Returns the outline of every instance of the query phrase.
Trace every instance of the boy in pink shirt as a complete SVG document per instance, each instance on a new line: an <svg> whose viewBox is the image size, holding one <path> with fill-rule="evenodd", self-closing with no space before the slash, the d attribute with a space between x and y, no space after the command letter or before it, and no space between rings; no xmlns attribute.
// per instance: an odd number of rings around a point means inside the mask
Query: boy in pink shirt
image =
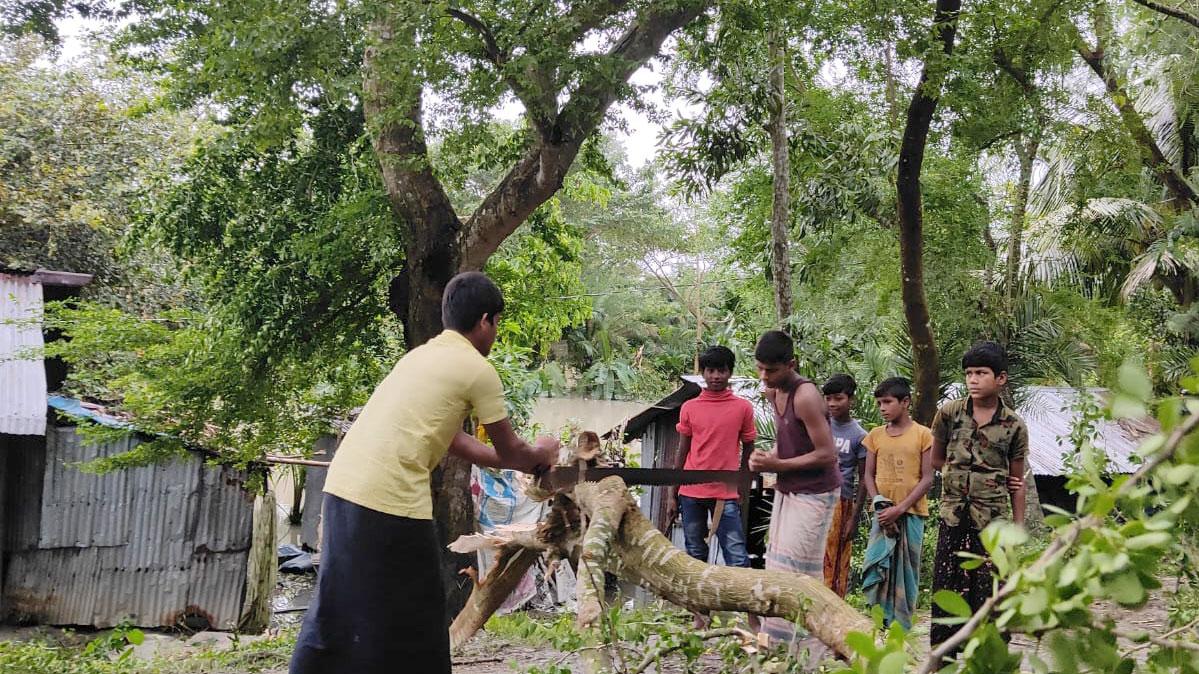
<svg viewBox="0 0 1199 674"><path fill-rule="evenodd" d="M712 346L701 354L699 364L706 386L699 396L682 404L677 429L681 437L678 468L700 470L738 470L743 468L756 438L752 405L728 389L735 360L734 354L723 346ZM709 555L710 518L714 521L725 564L730 566L749 567L749 559L741 520L740 495L734 486L720 482L672 487L667 496L667 507L671 520L677 514L681 515L686 552L693 557L706 562Z"/></svg>

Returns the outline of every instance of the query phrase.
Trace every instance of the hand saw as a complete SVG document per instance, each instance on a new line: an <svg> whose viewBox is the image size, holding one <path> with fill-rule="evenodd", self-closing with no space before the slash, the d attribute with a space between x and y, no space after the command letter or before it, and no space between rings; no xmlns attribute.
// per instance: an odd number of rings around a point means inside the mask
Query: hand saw
<svg viewBox="0 0 1199 674"><path fill-rule="evenodd" d="M559 491L570 488L582 481L598 481L611 476L618 476L628 485L650 485L654 486L694 484L720 482L736 486L750 483L754 474L748 471L728 470L695 470L660 468L594 467L571 465L560 465L551 468L537 475L537 483L542 489L550 491Z"/></svg>

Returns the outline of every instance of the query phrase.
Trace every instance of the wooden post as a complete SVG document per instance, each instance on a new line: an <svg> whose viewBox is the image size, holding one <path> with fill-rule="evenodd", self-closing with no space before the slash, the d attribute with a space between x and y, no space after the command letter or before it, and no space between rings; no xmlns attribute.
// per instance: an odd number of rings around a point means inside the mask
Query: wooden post
<svg viewBox="0 0 1199 674"><path fill-rule="evenodd" d="M245 594L238 630L246 633L257 634L265 631L269 625L271 614L271 595L274 588L276 576L276 505L274 495L269 491L255 499L253 517L251 546L248 555Z"/></svg>

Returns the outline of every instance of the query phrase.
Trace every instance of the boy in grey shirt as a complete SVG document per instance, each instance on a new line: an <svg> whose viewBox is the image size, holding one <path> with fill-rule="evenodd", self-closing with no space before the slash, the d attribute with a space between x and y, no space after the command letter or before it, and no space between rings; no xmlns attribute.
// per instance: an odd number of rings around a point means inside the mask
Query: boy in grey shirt
<svg viewBox="0 0 1199 674"><path fill-rule="evenodd" d="M864 499L864 491L861 486L867 452L861 441L868 435L858 421L851 416L857 384L848 374L838 374L831 377L822 388L828 409L842 483L840 500L835 509L826 547L824 562L825 584L842 598L847 594L853 540Z"/></svg>

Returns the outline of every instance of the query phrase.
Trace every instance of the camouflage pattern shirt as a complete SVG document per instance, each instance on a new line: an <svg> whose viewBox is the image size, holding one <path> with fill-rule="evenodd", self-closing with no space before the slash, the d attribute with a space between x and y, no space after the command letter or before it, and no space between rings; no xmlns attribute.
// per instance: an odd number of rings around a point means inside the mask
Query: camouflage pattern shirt
<svg viewBox="0 0 1199 674"><path fill-rule="evenodd" d="M979 427L974 420L972 399L967 398L947 403L938 411L932 426L933 438L946 446L946 461L942 469L942 499L940 508L941 520L949 526L957 526L966 512L979 532L993 519L1010 517L1010 496L1006 486L1010 461L1025 458L1028 450L1028 431L1024 422L1002 400L991 421Z"/></svg>

